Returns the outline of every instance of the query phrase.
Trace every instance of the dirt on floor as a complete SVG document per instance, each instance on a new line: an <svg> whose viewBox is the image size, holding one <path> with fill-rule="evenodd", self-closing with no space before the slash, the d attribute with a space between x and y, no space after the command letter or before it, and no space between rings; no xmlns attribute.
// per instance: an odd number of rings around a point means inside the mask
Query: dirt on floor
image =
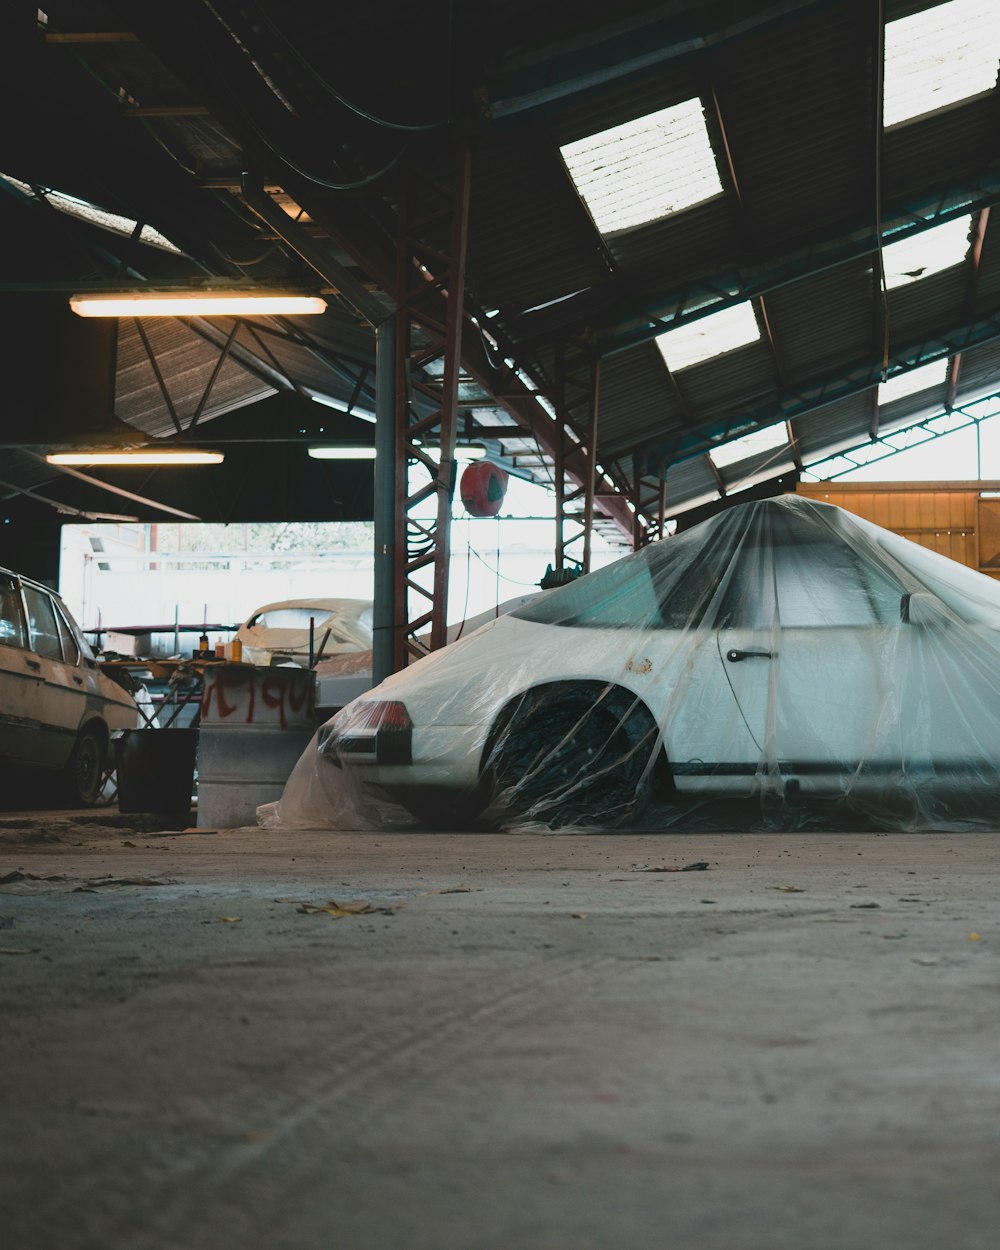
<svg viewBox="0 0 1000 1250"><path fill-rule="evenodd" d="M306 1245L451 1250L995 1250L1000 1219L1000 894L1000 836L989 834L700 834L577 836L340 833L194 829L192 818L125 817L107 808L83 813L7 812L0 818L0 1227L15 1250L214 1250L223 1245L296 1250Z"/></svg>

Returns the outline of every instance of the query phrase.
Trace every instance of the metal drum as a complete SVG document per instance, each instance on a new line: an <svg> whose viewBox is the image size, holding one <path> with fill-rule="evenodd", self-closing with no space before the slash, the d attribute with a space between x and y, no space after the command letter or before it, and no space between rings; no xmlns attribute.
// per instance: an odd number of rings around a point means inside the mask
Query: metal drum
<svg viewBox="0 0 1000 1250"><path fill-rule="evenodd" d="M231 827L256 825L256 807L280 798L286 780L315 731L315 675L312 671L288 667L258 667L242 664L219 664L205 668L198 749L197 827Z"/></svg>

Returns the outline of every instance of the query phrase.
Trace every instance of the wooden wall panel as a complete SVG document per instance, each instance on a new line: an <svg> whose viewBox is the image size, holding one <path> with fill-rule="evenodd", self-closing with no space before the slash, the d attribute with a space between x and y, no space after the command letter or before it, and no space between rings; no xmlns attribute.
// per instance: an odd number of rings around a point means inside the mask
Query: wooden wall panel
<svg viewBox="0 0 1000 1250"><path fill-rule="evenodd" d="M1000 493L1000 483L991 481L941 482L925 483L799 483L797 493L806 497L833 504L950 558L1000 579L1000 498L989 498L990 492Z"/></svg>

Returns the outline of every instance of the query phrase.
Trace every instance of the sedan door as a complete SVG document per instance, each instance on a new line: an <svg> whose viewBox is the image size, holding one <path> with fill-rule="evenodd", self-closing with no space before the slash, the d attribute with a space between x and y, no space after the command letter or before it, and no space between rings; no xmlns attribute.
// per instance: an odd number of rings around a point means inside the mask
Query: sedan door
<svg viewBox="0 0 1000 1250"><path fill-rule="evenodd" d="M745 579L719 630L719 653L728 681L762 750L763 771L778 787L791 778L800 789L843 790L859 769L881 770L898 755L898 736L890 730L898 710L892 693L896 687L902 585L841 540L817 541L805 545L778 545L768 551L751 579Z"/></svg>
<svg viewBox="0 0 1000 1250"><path fill-rule="evenodd" d="M87 691L85 679L73 660L68 664L64 658L59 619L52 597L40 588L24 585L23 589L28 622L29 645L32 653L29 663L37 664L41 678L38 703L39 736L37 762L50 767L62 767L68 760L75 744L77 732L86 706Z"/></svg>
<svg viewBox="0 0 1000 1250"><path fill-rule="evenodd" d="M28 763L36 759L41 746L41 730L38 717L43 681L41 660L27 649L27 632L18 580L9 575L0 573L0 758Z"/></svg>

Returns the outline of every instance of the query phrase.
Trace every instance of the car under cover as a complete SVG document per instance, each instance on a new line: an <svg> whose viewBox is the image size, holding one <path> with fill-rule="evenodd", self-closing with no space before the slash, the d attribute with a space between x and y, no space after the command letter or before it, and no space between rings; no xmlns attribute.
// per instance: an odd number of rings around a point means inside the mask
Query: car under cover
<svg viewBox="0 0 1000 1250"><path fill-rule="evenodd" d="M264 825L343 829L405 827L417 820L443 827L610 829L877 827L936 830L993 825L1000 789L1000 583L826 503L786 496L734 506L681 535L667 538L535 600L394 675L322 727L292 773L281 800L258 813Z"/></svg>

